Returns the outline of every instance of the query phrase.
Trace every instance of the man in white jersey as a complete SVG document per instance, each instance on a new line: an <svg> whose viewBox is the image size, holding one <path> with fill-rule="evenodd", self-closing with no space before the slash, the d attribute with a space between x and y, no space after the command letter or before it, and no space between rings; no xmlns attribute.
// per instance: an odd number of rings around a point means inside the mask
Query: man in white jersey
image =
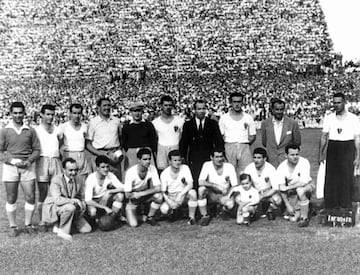
<svg viewBox="0 0 360 275"><path fill-rule="evenodd" d="M195 225L195 213L197 206L197 194L193 187L193 180L190 169L187 165L181 163L182 161L180 152L177 150L173 150L168 153L168 158L170 162L170 166L165 169L161 174L160 178L162 187L161 188L162 194L163 192L164 201L161 206L160 209L163 214L168 214L175 210L180 208L186 201L188 206L189 212L189 216L188 225Z"/></svg>
<svg viewBox="0 0 360 275"><path fill-rule="evenodd" d="M42 106L40 113L42 123L35 128L37 136L39 140L41 149L40 152L40 157L36 163L36 170L38 187L39 191L38 208L40 221L39 228L40 231L45 232L47 227L42 222L42 207L48 193L49 185L53 177L62 173L59 147L60 149L61 133L59 128L54 125L53 122L55 114L55 105L46 104Z"/></svg>
<svg viewBox="0 0 360 275"><path fill-rule="evenodd" d="M277 169L277 173L279 178L279 190L288 212L292 216L291 221L297 221L300 217L299 227L305 227L309 225L309 220L308 216L309 210L309 198L311 194L315 189L315 188L310 175L310 162L306 159L299 156L300 149L298 145L290 144L285 147L287 159L282 162Z"/></svg>
<svg viewBox="0 0 360 275"><path fill-rule="evenodd" d="M83 177L85 181L85 179L92 170L91 164L86 157L85 152L85 145L87 137L87 125L81 121L83 110L82 104L74 103L69 106L69 118L70 120L60 125L60 128L63 138L62 158L72 158L76 160L78 169L78 177Z"/></svg>
<svg viewBox="0 0 360 275"><path fill-rule="evenodd" d="M358 169L360 164L360 127L359 118L355 115L346 110L345 105L346 101L344 93L337 93L333 95L333 103L335 112L325 116L324 120L321 140L319 162L326 160L326 167L324 193L325 209L343 208L352 209L352 188L354 177L354 168Z"/></svg>
<svg viewBox="0 0 360 275"><path fill-rule="evenodd" d="M89 175L85 182L85 201L87 205L88 212L91 217L96 219L105 214L112 214L119 218L120 218L122 208L124 199L124 186L113 173L109 171L110 169L110 159L105 156L98 156L95 160L97 170Z"/></svg>
<svg viewBox="0 0 360 275"><path fill-rule="evenodd" d="M174 106L174 101L172 97L166 95L161 97L160 101L161 109L161 115L152 121L156 131L158 139L157 153L156 157L156 161L157 167L160 172L170 165L168 155L170 151L174 150L179 148L179 143L181 135L182 128L184 121L179 116L175 116L171 113Z"/></svg>
<svg viewBox="0 0 360 275"><path fill-rule="evenodd" d="M223 135L225 143L225 152L227 160L236 168L237 173L243 172L246 166L252 162L252 157L250 149L250 145L256 140L256 130L253 118L242 110L243 97L242 93L231 93L229 98L231 109L219 119L219 127L222 135Z"/></svg>
<svg viewBox="0 0 360 275"><path fill-rule="evenodd" d="M151 165L151 157L152 153L149 148L142 148L137 151L138 164L131 167L126 171L124 189L126 198L128 199L128 203L126 207L126 215L128 223L132 228L138 226L137 210L140 205L150 203L150 209L146 218L147 223L153 226L157 224L154 217L163 200L163 197L161 193L161 185L157 170L156 170L155 166Z"/></svg>
<svg viewBox="0 0 360 275"><path fill-rule="evenodd" d="M202 216L200 221L200 225L205 226L209 225L210 219L207 210L208 201L213 203L220 204L223 208L223 210L228 210L234 208L234 200L229 197L228 194L232 186L236 186L238 184L235 169L233 165L229 163L224 163L224 152L216 150L211 154L211 160L204 163L201 170L199 178L199 183L198 196L199 194L198 203L199 209Z"/></svg>
<svg viewBox="0 0 360 275"><path fill-rule="evenodd" d="M263 212L267 207L266 215L270 221L276 219L272 211L277 208L281 205L282 201L278 188L278 184L276 175L276 171L275 167L266 161L267 157L267 151L263 148L259 147L253 150L253 162L246 167L244 173L248 174L251 176L254 187L258 190L263 207Z"/></svg>

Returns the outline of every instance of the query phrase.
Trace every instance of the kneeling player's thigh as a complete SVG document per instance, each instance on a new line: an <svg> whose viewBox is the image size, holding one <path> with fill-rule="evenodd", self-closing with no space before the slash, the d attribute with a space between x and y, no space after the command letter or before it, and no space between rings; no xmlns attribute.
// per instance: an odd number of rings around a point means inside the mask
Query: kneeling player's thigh
<svg viewBox="0 0 360 275"><path fill-rule="evenodd" d="M223 196L222 194L218 194L213 192L210 190L208 190L207 197L208 201L211 203L213 203L222 204L222 200Z"/></svg>
<svg viewBox="0 0 360 275"><path fill-rule="evenodd" d="M257 206L255 205L248 205L250 206L245 206L243 209L244 212L248 212L254 214L256 212Z"/></svg>
<svg viewBox="0 0 360 275"><path fill-rule="evenodd" d="M282 201L281 195L278 193L276 193L272 195L270 199L270 202L276 205L281 205Z"/></svg>
<svg viewBox="0 0 360 275"><path fill-rule="evenodd" d="M193 189L192 189L186 194L186 198L189 200L197 200L197 194L195 190Z"/></svg>

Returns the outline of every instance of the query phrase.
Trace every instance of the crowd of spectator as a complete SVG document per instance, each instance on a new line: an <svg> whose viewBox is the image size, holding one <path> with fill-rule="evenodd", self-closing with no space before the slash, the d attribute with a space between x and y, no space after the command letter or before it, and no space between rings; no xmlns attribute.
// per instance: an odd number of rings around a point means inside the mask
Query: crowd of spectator
<svg viewBox="0 0 360 275"><path fill-rule="evenodd" d="M209 100L209 114L216 118L228 110L227 94L238 90L246 95L246 110L259 122L268 116L269 99L274 96L282 97L287 103L287 114L297 119L302 127L321 127L321 118L329 107L329 95L334 91L344 91L349 97L352 110L360 114L358 101L359 73L346 74L336 73L337 60L331 56L331 40L328 35L324 15L318 0L233 0L185 1L171 0L156 1L152 0L95 1L90 0L50 1L46 0L26 1L0 0L1 7L0 16L0 118L3 125L7 120L9 101L19 100L26 103L29 122L38 123L39 109L45 102L57 104L57 122L66 120L69 103L79 102L85 106L83 119L88 120L96 114L95 101L102 96L108 96L114 104L114 114L128 120L128 105L135 100L141 100L147 103L146 118L151 119L158 111L158 99L161 94L170 94L177 98L177 111L187 117L191 115L192 103L195 98L203 97ZM306 75L310 67L318 71L313 74ZM320 65L327 74L318 74Z"/></svg>
<svg viewBox="0 0 360 275"><path fill-rule="evenodd" d="M3 124L7 120L10 102L18 100L27 104L27 114L30 122L37 123L39 118L39 110L44 103L54 103L57 107L57 121L61 122L67 119L68 107L71 103L80 102L84 107L84 121L88 120L96 114L96 101L99 97L106 96L110 98L113 103L114 114L126 121L129 117L129 103L140 100L146 103L145 119L153 119L159 113L159 106L158 102L160 95L169 94L177 99L177 112L185 117L190 117L194 100L198 98L205 98L208 102L209 114L216 118L227 111L228 105L227 98L230 92L239 91L245 94L246 103L245 110L259 123L269 115L269 98L278 97L284 99L287 104L287 114L299 121L301 127L321 127L323 114L331 108L331 95L336 91L344 92L347 96L349 103L348 107L356 114L360 114L360 104L358 100L360 88L360 73L353 73L349 74L335 74L306 76L302 75L280 75L265 77L248 76L244 75L238 76L215 76L182 77L173 80L165 79L156 79L148 76L141 82L132 78L112 83L95 78L80 82L74 80L53 84L30 81L26 84L2 83L0 115Z"/></svg>
<svg viewBox="0 0 360 275"><path fill-rule="evenodd" d="M166 75L191 73L196 72L206 74L265 71L274 68L299 72L304 72L308 66L322 64L328 60L331 49L331 41L326 29L326 22L318 0L235 0L186 1L170 0L155 1L151 0L96 1L91 0L50 1L46 0L26 1L1 0L0 25L0 56L0 78L42 77L56 80L60 78L102 76L124 72L151 70Z"/></svg>

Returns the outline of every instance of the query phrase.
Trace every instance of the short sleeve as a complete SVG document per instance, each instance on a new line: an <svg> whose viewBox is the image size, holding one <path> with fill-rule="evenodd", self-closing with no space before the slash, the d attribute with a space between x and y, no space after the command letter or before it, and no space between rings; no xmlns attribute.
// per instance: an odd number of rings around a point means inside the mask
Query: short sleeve
<svg viewBox="0 0 360 275"><path fill-rule="evenodd" d="M324 116L323 125L322 132L327 133L329 133L330 129L330 115L326 115Z"/></svg>
<svg viewBox="0 0 360 275"><path fill-rule="evenodd" d="M256 128L255 123L252 117L249 115L249 120L248 118L249 124L249 134L252 135L256 135Z"/></svg>

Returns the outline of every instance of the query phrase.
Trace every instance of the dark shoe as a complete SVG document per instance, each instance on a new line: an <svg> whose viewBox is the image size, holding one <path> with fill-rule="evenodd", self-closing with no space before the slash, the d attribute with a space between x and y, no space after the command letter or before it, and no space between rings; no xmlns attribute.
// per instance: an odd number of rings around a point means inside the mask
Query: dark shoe
<svg viewBox="0 0 360 275"><path fill-rule="evenodd" d="M148 216L146 220L146 223L152 226L156 226L157 224L157 223L154 217L150 217Z"/></svg>
<svg viewBox="0 0 360 275"><path fill-rule="evenodd" d="M249 226L250 224L250 217L245 217L244 216L243 225Z"/></svg>
<svg viewBox="0 0 360 275"><path fill-rule="evenodd" d="M267 214L266 215L268 220L275 220L275 216L273 212L271 211L272 212L267 212Z"/></svg>
<svg viewBox="0 0 360 275"><path fill-rule="evenodd" d="M20 231L18 227L14 226L15 227L10 227L10 230L8 235L10 236L8 237L17 237L20 233Z"/></svg>
<svg viewBox="0 0 360 275"><path fill-rule="evenodd" d="M46 233L48 230L48 228L46 224L42 224L38 225L38 232L42 233Z"/></svg>
<svg viewBox="0 0 360 275"><path fill-rule="evenodd" d="M300 222L298 224L299 227L307 227L309 224L309 219L305 219L301 218Z"/></svg>
<svg viewBox="0 0 360 275"><path fill-rule="evenodd" d="M203 215L200 221L200 225L203 226L208 226L210 222L210 216L208 215L204 216Z"/></svg>
<svg viewBox="0 0 360 275"><path fill-rule="evenodd" d="M219 211L219 217L223 220L225 220L223 221L229 220L229 213L225 210L223 209Z"/></svg>
<svg viewBox="0 0 360 275"><path fill-rule="evenodd" d="M34 235L32 234L38 234L38 231L36 227L32 225L26 225L23 230L24 232L25 233Z"/></svg>
<svg viewBox="0 0 360 275"><path fill-rule="evenodd" d="M195 219L189 218L187 224L190 225L195 225L196 221L195 223Z"/></svg>

